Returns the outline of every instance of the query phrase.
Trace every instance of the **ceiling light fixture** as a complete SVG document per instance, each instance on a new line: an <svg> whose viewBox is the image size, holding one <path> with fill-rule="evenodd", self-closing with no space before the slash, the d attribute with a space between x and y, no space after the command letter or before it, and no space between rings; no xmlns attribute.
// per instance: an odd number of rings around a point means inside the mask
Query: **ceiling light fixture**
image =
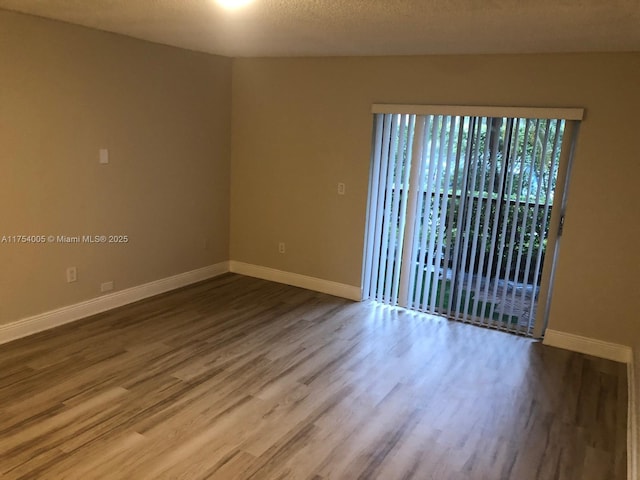
<svg viewBox="0 0 640 480"><path fill-rule="evenodd" d="M230 9L236 9L247 5L253 1L254 0L216 0L218 4L219 4L225 8Z"/></svg>

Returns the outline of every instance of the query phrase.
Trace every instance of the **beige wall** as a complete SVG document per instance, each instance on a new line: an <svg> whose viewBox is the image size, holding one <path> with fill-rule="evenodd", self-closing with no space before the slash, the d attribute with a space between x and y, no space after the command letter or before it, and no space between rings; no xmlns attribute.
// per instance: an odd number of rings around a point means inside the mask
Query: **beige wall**
<svg viewBox="0 0 640 480"><path fill-rule="evenodd" d="M370 105L375 102L545 106L578 106L586 108L574 169L551 318L553 329L625 344L640 338L639 303L639 203L640 153L636 143L640 105L640 54L280 59L244 59L232 60L157 45L51 21L0 11L0 236L22 234L126 234L131 239L127 245L0 245L0 324L95 297L102 281L113 280L118 290L226 260L232 259L357 286L360 282L371 133ZM78 283L66 284L63 271L70 265L78 266ZM100 147L110 148L111 165L100 166L96 159ZM336 195L338 181L347 183L347 196ZM279 240L287 243L286 255L276 253ZM229 243L229 187L231 191L231 235ZM233 176L229 184L230 148Z"/></svg>
<svg viewBox="0 0 640 480"><path fill-rule="evenodd" d="M101 282L113 280L118 290L228 260L228 221L231 63L229 59L190 52L51 21L0 11L0 235L41 234L47 235L126 234L131 239L127 245L22 245L0 244L0 324L98 296ZM98 151L102 146L110 149L111 165L98 165ZM68 285L65 280L65 268L72 265L78 268L78 281Z"/></svg>
<svg viewBox="0 0 640 480"><path fill-rule="evenodd" d="M236 59L233 65L231 206L231 259L358 286L360 282L370 154L372 103L402 103L584 107L587 113L582 125L571 184L566 226L562 244L550 321L550 328L624 344L640 337L640 200L640 152L638 141L640 102L640 54L615 54L284 59ZM347 184L347 196L336 195L337 182ZM287 243L286 255L276 253L279 240Z"/></svg>

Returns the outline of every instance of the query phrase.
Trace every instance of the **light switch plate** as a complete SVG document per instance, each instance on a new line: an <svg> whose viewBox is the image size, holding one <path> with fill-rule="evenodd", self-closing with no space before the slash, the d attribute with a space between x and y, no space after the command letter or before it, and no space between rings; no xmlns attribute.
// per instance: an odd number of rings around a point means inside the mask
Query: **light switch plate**
<svg viewBox="0 0 640 480"><path fill-rule="evenodd" d="M100 149L99 152L99 163L102 164L108 164L109 162L109 153L108 149Z"/></svg>

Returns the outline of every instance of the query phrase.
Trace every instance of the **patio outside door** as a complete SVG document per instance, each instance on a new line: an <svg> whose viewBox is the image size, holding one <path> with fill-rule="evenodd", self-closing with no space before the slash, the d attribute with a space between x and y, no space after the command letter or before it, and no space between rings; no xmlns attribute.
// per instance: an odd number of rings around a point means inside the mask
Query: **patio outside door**
<svg viewBox="0 0 640 480"><path fill-rule="evenodd" d="M399 113L377 113L375 117L363 283L365 296L387 304L443 315L453 319L536 337L543 336L554 264L564 207L563 196L572 145L582 111L560 112L525 109L527 116Z"/></svg>

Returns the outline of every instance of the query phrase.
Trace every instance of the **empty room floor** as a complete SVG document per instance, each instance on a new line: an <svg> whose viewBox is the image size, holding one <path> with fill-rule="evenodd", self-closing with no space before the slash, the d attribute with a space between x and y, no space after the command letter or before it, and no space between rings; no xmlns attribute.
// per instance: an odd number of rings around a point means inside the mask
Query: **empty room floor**
<svg viewBox="0 0 640 480"><path fill-rule="evenodd" d="M289 286L229 274L14 342L0 346L0 477L8 479L389 479L486 480L509 479L624 480L626 476L627 379L624 365L545 346L529 339L366 302L357 303Z"/></svg>

